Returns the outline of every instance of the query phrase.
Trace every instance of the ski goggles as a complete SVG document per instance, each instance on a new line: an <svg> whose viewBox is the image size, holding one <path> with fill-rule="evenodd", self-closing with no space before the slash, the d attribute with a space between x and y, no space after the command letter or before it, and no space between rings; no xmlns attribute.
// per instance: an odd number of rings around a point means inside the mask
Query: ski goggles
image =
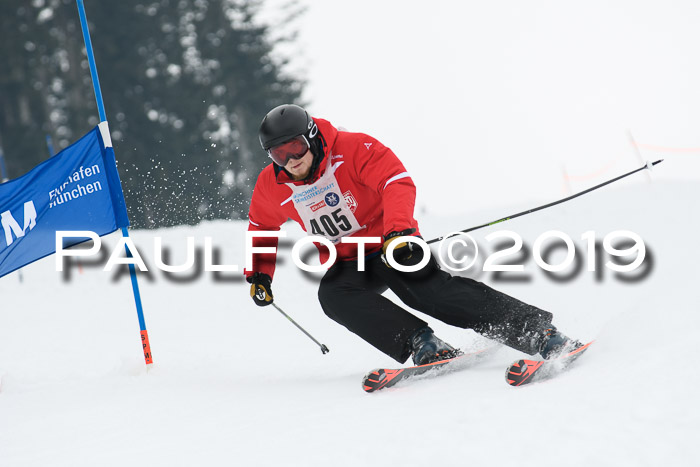
<svg viewBox="0 0 700 467"><path fill-rule="evenodd" d="M310 148L308 141L304 135L300 135L279 145L274 146L267 150L269 156L279 167L285 167L290 159L297 160L303 157Z"/></svg>

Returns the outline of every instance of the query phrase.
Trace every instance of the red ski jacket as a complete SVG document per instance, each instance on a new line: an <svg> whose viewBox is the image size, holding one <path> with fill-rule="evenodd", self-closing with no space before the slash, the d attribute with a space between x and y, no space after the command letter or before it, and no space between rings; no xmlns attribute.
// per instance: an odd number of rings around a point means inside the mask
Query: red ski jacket
<svg viewBox="0 0 700 467"><path fill-rule="evenodd" d="M287 219L293 219L306 231L303 220L291 200L294 191L286 183L292 183L296 186L311 185L326 173L328 158L337 166L334 173L340 192L360 225L365 227L349 235L356 237L382 237L391 232L415 228L418 236L418 225L413 216L416 190L413 182L403 165L392 151L374 138L365 134L339 131L329 121L314 118L319 130L325 141L324 156L314 177L309 181L293 181L284 170L279 170L277 175L272 163L263 170L256 181L252 197L249 214L249 231L277 231ZM253 254L253 269L244 271L247 277L258 271L274 277L276 254L258 254ZM357 259L357 244L338 242L335 246L340 261ZM278 247L277 237L267 238L254 238L253 245L257 247L270 246ZM381 251L382 243L365 244L365 256ZM325 263L329 256L328 248L319 243L314 243L319 250L321 263Z"/></svg>

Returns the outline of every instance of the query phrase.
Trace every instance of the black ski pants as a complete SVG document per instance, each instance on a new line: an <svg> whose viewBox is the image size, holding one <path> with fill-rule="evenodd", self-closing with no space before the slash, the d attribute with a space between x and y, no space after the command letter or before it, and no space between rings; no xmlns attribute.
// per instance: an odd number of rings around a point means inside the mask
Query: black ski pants
<svg viewBox="0 0 700 467"><path fill-rule="evenodd" d="M365 271L359 272L357 261L337 261L324 275L318 290L319 301L326 315L400 363L405 362L411 354L409 339L415 331L427 325L424 321L381 295L387 288L392 290L406 305L448 324L462 328L468 328L511 347L532 355L537 352L542 333L551 326L552 314L497 291L478 281L452 275L440 269L434 257L422 270L410 273L402 272L387 267L378 255L366 259Z"/></svg>

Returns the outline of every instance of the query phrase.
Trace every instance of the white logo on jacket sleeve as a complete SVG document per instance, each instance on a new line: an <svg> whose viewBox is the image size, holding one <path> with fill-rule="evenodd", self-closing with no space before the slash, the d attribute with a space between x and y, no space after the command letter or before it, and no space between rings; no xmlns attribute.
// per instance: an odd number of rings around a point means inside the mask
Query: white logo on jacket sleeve
<svg viewBox="0 0 700 467"><path fill-rule="evenodd" d="M366 145L367 150L369 150L371 146L374 143L364 143L365 147Z"/></svg>

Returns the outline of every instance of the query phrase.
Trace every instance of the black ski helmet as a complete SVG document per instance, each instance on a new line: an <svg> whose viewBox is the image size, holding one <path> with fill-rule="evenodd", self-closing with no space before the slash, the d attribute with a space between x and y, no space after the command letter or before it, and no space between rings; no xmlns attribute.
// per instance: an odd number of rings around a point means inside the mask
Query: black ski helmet
<svg viewBox="0 0 700 467"><path fill-rule="evenodd" d="M268 112L261 122L259 130L259 138L262 148L266 151L272 147L283 143L299 135L304 135L311 146L315 146L312 142L318 134L318 129L315 123L309 114L302 108L296 105L290 104L285 104L277 107Z"/></svg>

